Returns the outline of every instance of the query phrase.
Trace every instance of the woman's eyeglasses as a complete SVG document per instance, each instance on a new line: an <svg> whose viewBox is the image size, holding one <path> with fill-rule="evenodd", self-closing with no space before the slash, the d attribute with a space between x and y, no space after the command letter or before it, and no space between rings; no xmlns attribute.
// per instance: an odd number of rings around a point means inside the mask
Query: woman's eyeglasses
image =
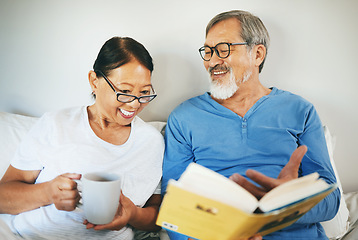
<svg viewBox="0 0 358 240"><path fill-rule="evenodd" d="M117 101L124 103L129 103L137 99L139 103L148 103L154 99L157 95L154 90L152 86L151 87L153 94L149 95L146 95L138 97L137 96L123 93L117 92L114 87L112 83L101 71L96 71L102 75L102 76L106 81L112 89L116 94L117 98Z"/></svg>

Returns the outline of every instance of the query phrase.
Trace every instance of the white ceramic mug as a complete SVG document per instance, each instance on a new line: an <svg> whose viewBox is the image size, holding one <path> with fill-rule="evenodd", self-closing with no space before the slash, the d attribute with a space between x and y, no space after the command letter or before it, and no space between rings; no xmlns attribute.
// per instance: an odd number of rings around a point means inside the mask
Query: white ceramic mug
<svg viewBox="0 0 358 240"><path fill-rule="evenodd" d="M82 176L80 186L82 193L82 205L80 208L84 210L85 216L87 220L91 223L96 224L105 224L109 223L113 220L118 208L119 204L120 195L121 189L121 178L116 174L112 173L100 172L95 173L88 173Z"/></svg>

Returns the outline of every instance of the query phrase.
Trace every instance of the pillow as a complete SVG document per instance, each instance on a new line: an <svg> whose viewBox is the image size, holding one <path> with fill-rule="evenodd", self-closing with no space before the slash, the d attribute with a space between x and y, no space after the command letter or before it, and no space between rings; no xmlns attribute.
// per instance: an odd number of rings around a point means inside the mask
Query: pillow
<svg viewBox="0 0 358 240"><path fill-rule="evenodd" d="M164 137L165 126L166 128L166 122L160 121L148 121L150 122L146 122L156 128Z"/></svg>
<svg viewBox="0 0 358 240"><path fill-rule="evenodd" d="M333 219L321 223L325 231L328 238L333 239L337 239L343 236L347 232L349 225L348 216L349 218L349 212L343 195L343 191L337 170L334 162L333 155L335 140L331 135L327 126L324 126L324 131L328 150L331 162L332 167L334 171L337 181L338 187L340 191L341 195L341 199L339 209L336 215Z"/></svg>
<svg viewBox="0 0 358 240"><path fill-rule="evenodd" d="M35 122L36 122L37 118L33 117L29 117L21 115L3 112L0 112L0 145L1 149L0 164L0 180L7 169L14 154L18 145L23 137L28 132Z"/></svg>

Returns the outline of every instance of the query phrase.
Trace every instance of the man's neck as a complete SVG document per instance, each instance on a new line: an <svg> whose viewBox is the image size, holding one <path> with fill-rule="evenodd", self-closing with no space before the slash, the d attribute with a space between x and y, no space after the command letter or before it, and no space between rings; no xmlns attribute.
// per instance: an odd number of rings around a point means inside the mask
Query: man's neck
<svg viewBox="0 0 358 240"><path fill-rule="evenodd" d="M258 100L264 96L268 95L272 91L265 87L258 81L248 81L240 85L239 88L235 94L231 97L227 99L223 100L212 98L220 104L234 112L243 118L247 112Z"/></svg>

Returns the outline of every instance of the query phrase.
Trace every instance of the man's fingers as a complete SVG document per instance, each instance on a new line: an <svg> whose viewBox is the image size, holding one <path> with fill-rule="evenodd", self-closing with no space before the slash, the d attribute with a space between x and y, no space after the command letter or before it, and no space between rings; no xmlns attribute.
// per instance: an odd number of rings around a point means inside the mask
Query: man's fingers
<svg viewBox="0 0 358 240"><path fill-rule="evenodd" d="M307 147L303 145L301 146L299 146L292 154L289 161L285 166L280 173L278 177L279 179L283 179L287 178L290 179L297 178L298 176L298 171L303 157L306 153L307 151Z"/></svg>
<svg viewBox="0 0 358 240"><path fill-rule="evenodd" d="M239 174L235 173L230 178L230 179L238 184L255 196L255 197L259 199L267 192L262 189L263 188L258 187Z"/></svg>
<svg viewBox="0 0 358 240"><path fill-rule="evenodd" d="M265 175L257 171L249 169L246 172L247 177L249 178L264 188L266 191L267 192L279 185L277 179L272 178Z"/></svg>
<svg viewBox="0 0 358 240"><path fill-rule="evenodd" d="M239 174L234 174L229 178L247 190L259 199L264 196L267 192L281 184L287 181L298 177L298 171L303 157L307 151L307 147L303 145L295 150L292 154L289 161L281 171L277 179L269 177L259 172L250 169L246 171L246 176L259 185L260 185L260 188Z"/></svg>
<svg viewBox="0 0 358 240"><path fill-rule="evenodd" d="M260 235L256 234L255 236L249 238L249 240L262 240L262 237Z"/></svg>
<svg viewBox="0 0 358 240"><path fill-rule="evenodd" d="M303 157L306 153L307 151L307 147L303 145L301 146L299 146L292 154L289 161L286 165L286 166L291 168L295 168L296 172L298 172L299 167L301 163Z"/></svg>

